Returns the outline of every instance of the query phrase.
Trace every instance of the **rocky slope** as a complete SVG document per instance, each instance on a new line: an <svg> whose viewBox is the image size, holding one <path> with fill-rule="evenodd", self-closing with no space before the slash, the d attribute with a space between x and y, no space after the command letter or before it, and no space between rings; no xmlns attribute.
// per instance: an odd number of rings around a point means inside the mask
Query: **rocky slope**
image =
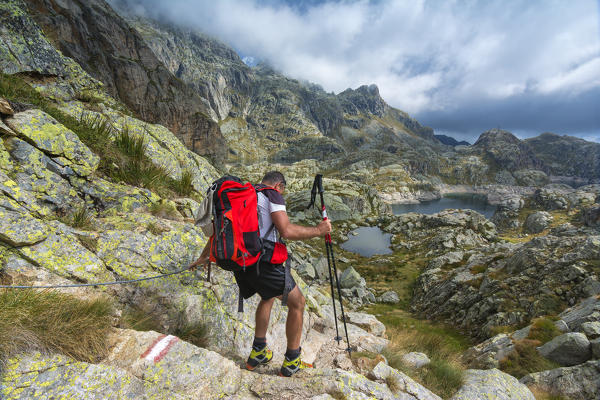
<svg viewBox="0 0 600 400"><path fill-rule="evenodd" d="M200 154L212 156L217 159L224 156L223 140L218 126L209 115L212 110L206 99L182 82L164 66L142 37L134 32L127 22L102 0L56 2L48 0L27 2L28 10L50 41L61 53L77 62L87 73L102 82L110 95L120 100L144 120L164 125L177 134L187 147ZM7 20L8 26L19 27L19 20ZM80 93L79 97L85 98L86 93ZM12 8L17 7L18 2L14 2ZM13 32L13 37L19 32Z"/></svg>

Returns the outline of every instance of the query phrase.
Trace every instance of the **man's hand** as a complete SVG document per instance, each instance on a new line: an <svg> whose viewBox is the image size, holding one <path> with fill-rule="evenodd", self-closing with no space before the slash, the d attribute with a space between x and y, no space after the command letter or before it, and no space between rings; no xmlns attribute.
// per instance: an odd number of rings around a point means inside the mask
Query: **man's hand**
<svg viewBox="0 0 600 400"><path fill-rule="evenodd" d="M203 267L206 268L208 263L208 256L200 256L194 263L190 264L189 268L188 269L192 271L196 270L197 266L203 264Z"/></svg>
<svg viewBox="0 0 600 400"><path fill-rule="evenodd" d="M328 219L320 222L317 228L319 232L319 236L324 236L332 231L331 221Z"/></svg>

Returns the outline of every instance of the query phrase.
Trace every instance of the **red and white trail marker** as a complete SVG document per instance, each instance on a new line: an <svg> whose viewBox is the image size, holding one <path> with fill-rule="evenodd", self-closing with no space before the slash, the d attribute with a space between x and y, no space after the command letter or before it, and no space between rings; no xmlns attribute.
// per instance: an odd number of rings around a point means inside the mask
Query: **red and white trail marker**
<svg viewBox="0 0 600 400"><path fill-rule="evenodd" d="M155 340L151 346L139 357L151 361L155 363L159 362L168 352L170 349L179 339L178 337L170 335L162 335Z"/></svg>

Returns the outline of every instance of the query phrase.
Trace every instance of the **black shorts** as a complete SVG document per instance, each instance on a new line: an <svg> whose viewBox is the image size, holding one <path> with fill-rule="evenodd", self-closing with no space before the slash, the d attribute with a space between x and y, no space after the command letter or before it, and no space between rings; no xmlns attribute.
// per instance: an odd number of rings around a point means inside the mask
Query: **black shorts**
<svg viewBox="0 0 600 400"><path fill-rule="evenodd" d="M259 276L255 267L251 267L243 272L239 271L234 273L236 281L240 289L240 293L244 299L250 298L256 293L260 294L261 299L265 300L282 295L285 287L285 268L283 264L273 264L265 262L261 262L259 266ZM290 292L296 285L294 279L290 275L291 283Z"/></svg>

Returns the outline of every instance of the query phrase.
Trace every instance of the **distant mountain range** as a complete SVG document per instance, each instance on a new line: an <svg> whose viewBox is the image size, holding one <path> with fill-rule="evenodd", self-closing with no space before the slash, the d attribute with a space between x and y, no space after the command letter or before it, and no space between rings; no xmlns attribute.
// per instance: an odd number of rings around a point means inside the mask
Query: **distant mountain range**
<svg viewBox="0 0 600 400"><path fill-rule="evenodd" d="M500 171L512 172L523 169L538 169L548 174L574 176L589 180L600 180L597 144L574 138L549 134L522 141L506 131L493 130L483 133L474 145L443 135L438 135L402 111L389 106L381 97L376 85L366 85L336 94L326 92L317 85L288 78L266 65L248 67L230 46L201 33L138 17L132 14L123 1L114 1L117 11L102 0L76 1L31 0L27 4L33 17L56 47L65 55L74 59L88 73L103 83L110 94L121 101L140 118L164 125L176 133L183 143L198 154L210 157L214 163L253 163L265 160L288 163L310 158L328 162L328 169L340 170L361 159L373 166L398 165L420 180L438 177L448 182L479 183L493 182ZM466 159L476 155L481 161Z"/></svg>

